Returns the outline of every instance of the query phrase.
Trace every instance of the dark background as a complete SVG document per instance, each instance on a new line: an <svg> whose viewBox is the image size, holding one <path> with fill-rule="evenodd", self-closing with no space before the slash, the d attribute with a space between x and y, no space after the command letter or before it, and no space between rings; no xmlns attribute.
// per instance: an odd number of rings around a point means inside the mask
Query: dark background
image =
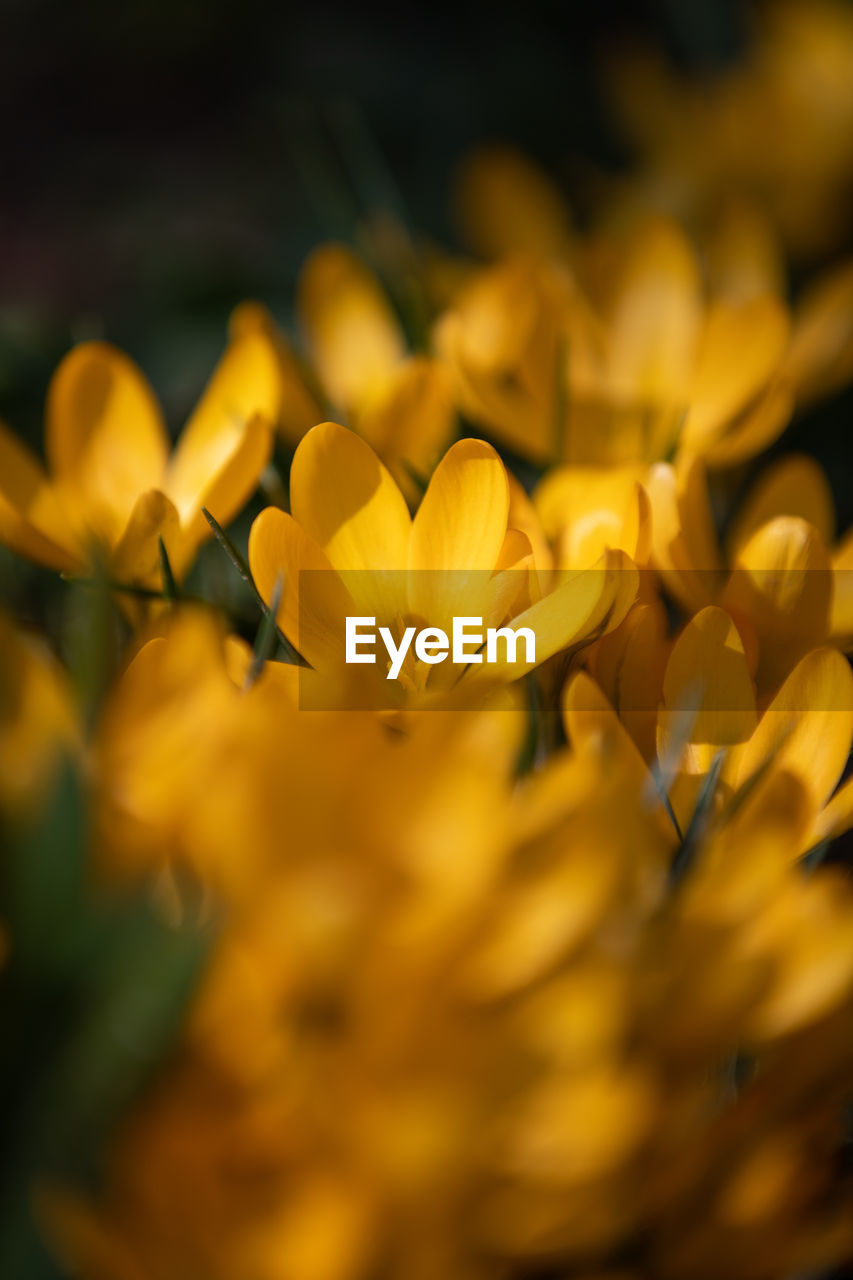
<svg viewBox="0 0 853 1280"><path fill-rule="evenodd" d="M590 162L617 168L630 159L613 125L596 76L596 50L604 43L638 34L661 43L679 62L699 69L734 57L748 28L749 6L741 0L602 0L532 5L416 4L395 7L316 0L274 6L254 0L98 0L80 5L53 0L0 0L0 105L4 143L0 198L0 415L36 436L39 394L55 360L74 338L103 335L127 347L144 366L175 413L184 411L222 342L225 317L235 301L251 294L272 303L285 321L295 273L308 248L326 236L351 236L359 210L351 170L360 166L340 122L353 116L386 167L392 196L417 228L452 244L448 192L454 169L469 146L491 137L516 142L552 170L583 217L582 168Z"/></svg>

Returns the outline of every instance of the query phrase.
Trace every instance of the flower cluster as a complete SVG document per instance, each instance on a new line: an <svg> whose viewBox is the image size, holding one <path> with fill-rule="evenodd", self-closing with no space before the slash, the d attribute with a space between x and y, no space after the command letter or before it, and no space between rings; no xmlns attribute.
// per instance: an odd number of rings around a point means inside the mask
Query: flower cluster
<svg viewBox="0 0 853 1280"><path fill-rule="evenodd" d="M853 883L832 842L853 825L853 671L853 531L838 533L829 480L813 457L774 449L790 422L853 380L853 268L834 263L792 302L785 284L785 246L815 246L825 210L849 175L849 71L853 34L840 5L784 2L767 9L773 29L733 78L698 98L644 61L620 68L626 95L646 85L638 127L648 154L618 212L581 235L548 177L505 147L478 152L460 176L459 206L479 261L406 244L405 260L333 243L314 250L297 289L298 340L255 301L233 311L225 354L173 450L151 386L131 358L103 342L79 344L60 364L47 391L44 463L0 427L0 539L15 552L63 574L76 598L107 610L111 646L95 693L56 653L55 639L0 616L0 817L21 846L70 772L89 818L84 897L144 901L166 935L204 935L208 951L174 1034L102 1138L94 1184L47 1165L27 1171L27 1193L49 1249L82 1280L500 1280L548 1274L615 1280L782 1280L853 1259L853 1186L844 1163L853 1070ZM535 632L535 660L430 664L408 651L389 697L384 666L343 663L346 619L364 616L399 639L408 626L443 628L466 615ZM201 543L214 537L256 606L256 639L223 600L200 599L194 585ZM12 975L26 950L12 892L0 928L0 965ZM641 199L666 169L682 179L681 221ZM402 277L431 321L413 337L395 304ZM253 517L244 552L226 530L242 512ZM778 115L779 150L760 145ZM799 114L804 82L823 87Z"/></svg>

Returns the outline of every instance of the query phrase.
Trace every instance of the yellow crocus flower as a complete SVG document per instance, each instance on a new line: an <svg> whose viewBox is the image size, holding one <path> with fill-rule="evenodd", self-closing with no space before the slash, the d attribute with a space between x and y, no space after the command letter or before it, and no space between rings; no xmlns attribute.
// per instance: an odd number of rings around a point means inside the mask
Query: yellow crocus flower
<svg viewBox="0 0 853 1280"><path fill-rule="evenodd" d="M228 523L250 495L269 456L271 425L278 412L279 387L274 353L264 335L252 334L236 339L227 349L172 453L159 407L144 375L128 356L104 342L85 342L69 352L54 374L47 396L45 431L47 468L6 429L0 426L0 537L13 549L51 567L74 573L86 572L94 553L106 558L111 575L121 581L147 582L158 568L158 537L163 537L175 574L184 575L209 530L201 508L208 507L221 523Z"/></svg>
<svg viewBox="0 0 853 1280"><path fill-rule="evenodd" d="M637 578L629 559L617 551L605 551L593 567L564 577L540 599L530 539L508 526L510 495L505 467L491 446L479 440L461 440L448 451L435 471L414 520L393 478L364 440L335 423L317 425L300 444L293 461L290 489L292 515L270 507L255 520L249 539L249 561L260 592L270 601L278 578L284 576L278 623L305 659L322 673L343 667L345 619L349 616L371 616L397 633L411 617L450 632L454 616L479 616L491 627L511 618L514 627L530 627L536 634L535 662L507 662L505 657L481 671L499 680L513 680L565 647L587 641L617 625L633 601ZM405 681L410 694L422 691L433 668L414 661ZM453 681L463 673L458 665L446 664ZM371 665L365 679L386 673Z"/></svg>

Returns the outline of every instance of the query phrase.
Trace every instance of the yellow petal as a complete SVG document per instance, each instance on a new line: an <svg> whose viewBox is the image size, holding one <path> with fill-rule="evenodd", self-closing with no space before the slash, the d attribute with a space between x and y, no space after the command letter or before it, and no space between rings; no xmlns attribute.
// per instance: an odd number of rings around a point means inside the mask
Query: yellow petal
<svg viewBox="0 0 853 1280"><path fill-rule="evenodd" d="M650 469L645 486L651 503L652 515L651 543L653 564L660 572L669 591L691 611L700 609L717 598L722 582L722 561L711 512L704 467L698 457L680 463L678 471L669 464L659 462Z"/></svg>
<svg viewBox="0 0 853 1280"><path fill-rule="evenodd" d="M607 468L560 467L549 471L534 493L534 503L546 534L552 542L559 544L558 563L561 567L583 568L593 566L607 547L623 550L637 562L642 562L649 555L650 515L648 499L638 482L643 471L635 467Z"/></svg>
<svg viewBox="0 0 853 1280"><path fill-rule="evenodd" d="M133 508L129 522L114 551L111 562L111 573L119 583L144 583L154 575L159 576L159 537L163 538L171 564L177 547L179 527L177 511L169 499L160 490L151 490L140 496Z"/></svg>
<svg viewBox="0 0 853 1280"><path fill-rule="evenodd" d="M799 777L813 798L816 807L822 805L833 791L845 767L853 737L853 677L848 662L836 650L820 649L810 653L798 663L768 707L750 741L734 754L725 767L735 786L740 786L769 760L775 768L786 769Z"/></svg>
<svg viewBox="0 0 853 1280"><path fill-rule="evenodd" d="M524 533L529 541L537 574L539 593L543 593L547 587L553 567L553 560L546 536L541 524L537 511L524 489L512 472L507 472L509 486L510 500L508 515L509 526Z"/></svg>
<svg viewBox="0 0 853 1280"><path fill-rule="evenodd" d="M350 596L322 550L289 514L271 507L261 512L252 525L248 547L250 568L259 591L268 604L272 599L277 579L283 577L283 590L278 616L279 625L300 654L313 666L321 670L340 667L344 661L345 618L357 612Z"/></svg>
<svg viewBox="0 0 853 1280"><path fill-rule="evenodd" d="M824 642L829 633L833 590L833 573L828 553L818 531L798 517L779 516L758 529L740 551L724 598L725 606L746 616L755 629L759 645L758 683L763 688L776 687L799 659L810 649Z"/></svg>
<svg viewBox="0 0 853 1280"><path fill-rule="evenodd" d="M410 580L410 603L414 612L449 631L453 616L487 616L488 577L498 562L507 529L509 490L506 471L494 448L484 442L468 438L457 443L446 454L435 471L412 524L409 558Z"/></svg>
<svg viewBox="0 0 853 1280"><path fill-rule="evenodd" d="M577 749L592 738L598 739L605 756L618 756L620 766L636 788L646 788L651 779L643 758L598 684L584 672L577 672L566 685L561 700L563 721L569 742Z"/></svg>
<svg viewBox="0 0 853 1280"><path fill-rule="evenodd" d="M267 335L253 331L231 343L216 368L197 406L183 430L168 468L164 489L177 508L183 526L189 527L212 494L216 491L225 523L232 518L239 503L245 500L266 460L261 458L259 425L252 421L258 417L268 433L276 418L279 401L279 377L275 355ZM246 465L249 461L257 468L252 483L247 486ZM235 492L231 492L229 473L232 466L235 470ZM251 444L247 446L247 433L251 434Z"/></svg>
<svg viewBox="0 0 853 1280"><path fill-rule="evenodd" d="M712 442L703 444L702 451L705 463L710 468L728 468L747 461L770 446L788 426L794 411L794 395L790 383L783 381L775 381L768 388L765 394L722 435ZM689 453L689 437L682 439L682 452Z"/></svg>
<svg viewBox="0 0 853 1280"><path fill-rule="evenodd" d="M853 777L849 777L839 788L819 814L808 842L810 847L824 840L833 839L847 831L853 826Z"/></svg>
<svg viewBox="0 0 853 1280"><path fill-rule="evenodd" d="M501 660L502 650L498 650L498 663L477 668L481 677L491 675L499 679L517 679L561 650L589 642L619 626L636 598L639 580L638 570L622 552L607 551L599 564L592 568L568 573L555 589L511 620L513 628L529 627L536 635L536 662L511 664Z"/></svg>
<svg viewBox="0 0 853 1280"><path fill-rule="evenodd" d="M370 447L354 433L334 423L323 423L312 429L298 446L291 468L291 508L296 521L324 552L332 566L339 571L362 612L389 620L406 611L405 580L412 524L406 503L396 483Z"/></svg>
<svg viewBox="0 0 853 1280"><path fill-rule="evenodd" d="M633 399L645 404L686 405L689 373L692 368L699 326L701 294L698 264L688 241L675 224L662 219L648 223L630 244L611 317L610 344L610 375L612 391L618 400Z"/></svg>
<svg viewBox="0 0 853 1280"><path fill-rule="evenodd" d="M764 470L744 501L733 522L727 540L730 558L734 558L755 532L762 526L778 516L797 516L806 521L816 529L826 544L833 540L835 522L832 493L828 482L819 464L807 455L791 454L781 459Z"/></svg>
<svg viewBox="0 0 853 1280"><path fill-rule="evenodd" d="M179 576L183 576L190 567L200 544L211 536L210 528L201 507L208 509L222 527L226 527L241 510L258 485L258 480L269 459L272 446L272 436L267 420L255 415L247 421L242 431L235 439L229 456L219 470L212 473L207 484L197 495L198 503L195 513L186 518L173 545L173 567Z"/></svg>
<svg viewBox="0 0 853 1280"><path fill-rule="evenodd" d="M54 489L38 459L0 422L0 540L15 551L35 561L63 571L80 567L82 557L73 530Z"/></svg>
<svg viewBox="0 0 853 1280"><path fill-rule="evenodd" d="M50 468L66 490L77 499L86 524L112 541L120 534L140 493L161 485L168 452L168 441L159 407L144 374L128 356L105 342L87 342L76 347L62 360L51 381L46 404L45 447Z"/></svg>
<svg viewBox="0 0 853 1280"><path fill-rule="evenodd" d="M682 435L683 446L689 453L700 452L711 446L737 416L744 412L766 387L778 368L788 340L789 324L787 312L782 303L770 294L740 302L720 300L710 306L700 344L690 397L690 407Z"/></svg>
<svg viewBox="0 0 853 1280"><path fill-rule="evenodd" d="M447 370L437 362L426 357L416 357L405 361L394 370L378 397L371 398L357 417L356 425L360 435L382 456L404 493L414 500L419 494L411 473L421 476L429 476L453 432L455 413Z"/></svg>
<svg viewBox="0 0 853 1280"><path fill-rule="evenodd" d="M655 755L657 713L662 696L663 680L670 650L666 612L660 600L635 604L619 628L597 642L590 661L590 669L618 713L619 717L646 760L651 761Z"/></svg>
<svg viewBox="0 0 853 1280"><path fill-rule="evenodd" d="M317 398L309 386L297 355L267 308L259 302L247 301L237 306L231 314L228 325L229 339L233 341L248 333L259 332L267 336L275 352L278 364L280 380L280 403L277 421L277 428L282 438L290 445L296 445L305 433L325 417Z"/></svg>
<svg viewBox="0 0 853 1280"><path fill-rule="evenodd" d="M664 709L662 719L665 724L673 726L677 717L686 725L689 744L710 746L713 750L748 739L756 727L757 719L754 688L750 676L742 639L732 619L723 609L711 605L697 614L686 626L674 644L665 673L663 688Z"/></svg>
<svg viewBox="0 0 853 1280"><path fill-rule="evenodd" d="M361 260L342 244L327 244L315 250L304 265L298 285L298 311L320 379L333 405L349 410L358 406L387 379L406 354L404 341L398 322L378 282Z"/></svg>

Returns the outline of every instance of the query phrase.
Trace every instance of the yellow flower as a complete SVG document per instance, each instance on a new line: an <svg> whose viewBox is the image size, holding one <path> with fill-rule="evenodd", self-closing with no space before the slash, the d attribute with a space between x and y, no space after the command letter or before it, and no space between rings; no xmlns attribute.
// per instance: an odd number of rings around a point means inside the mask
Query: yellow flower
<svg viewBox="0 0 853 1280"><path fill-rule="evenodd" d="M163 537L175 574L184 575L209 530L201 508L206 505L224 525L230 521L250 495L270 454L270 426L277 413L279 391L275 359L267 338L254 333L230 344L172 453L159 408L144 375L126 355L106 343L89 342L72 349L55 372L48 391L45 430L48 470L8 431L0 426L0 537L15 550L51 567L78 573L89 566L93 552L107 557L110 573L120 581L147 582L158 569L158 537Z"/></svg>
<svg viewBox="0 0 853 1280"><path fill-rule="evenodd" d="M377 279L354 253L342 245L328 244L315 250L304 265L298 286L298 313L312 359L330 405L376 450L408 497L418 494L413 477L427 477L452 433L454 422L453 404L444 369L428 355L409 356L401 326Z"/></svg>
<svg viewBox="0 0 853 1280"><path fill-rule="evenodd" d="M284 587L278 619L282 629L306 660L322 673L343 669L345 618L364 615L400 634L411 618L451 633L453 617L481 617L488 628L511 618L514 627L530 627L536 635L535 661L509 663L505 648L483 673L499 680L514 680L561 649L590 640L619 623L636 593L636 575L624 554L606 551L592 568L563 576L549 593L541 596L529 538L508 526L509 489L505 467L488 443L464 439L451 448L436 469L413 520L397 484L367 444L341 426L328 422L313 429L299 446L293 461L290 489L292 515L270 507L256 519L249 538L249 561L263 598L271 600L277 579L283 574ZM466 666L448 662L437 668L413 659L403 673L408 693L420 694L433 671L444 688L462 675ZM366 668L365 680L379 680L387 689L379 664Z"/></svg>
<svg viewBox="0 0 853 1280"><path fill-rule="evenodd" d="M834 547L835 515L829 486L819 466L807 456L790 455L773 464L760 476L735 514L723 549L714 528L704 467L697 459L675 468L663 463L652 468L646 481L653 509L652 560L669 592L691 612L711 603L721 603L734 617L746 641L762 692L776 688L794 665L808 650L829 642L848 649L853 638L853 531Z"/></svg>
<svg viewBox="0 0 853 1280"><path fill-rule="evenodd" d="M638 226L604 272L578 270L585 289L562 268L540 262L512 260L483 272L464 290L436 329L436 346L452 372L461 409L517 451L540 462L554 459L587 465L643 464L666 456L675 448L687 455L700 454L713 466L728 466L750 457L771 443L786 425L794 406L784 369L790 325L787 307L777 295L767 293L705 297L697 254L675 224L661 219Z"/></svg>

